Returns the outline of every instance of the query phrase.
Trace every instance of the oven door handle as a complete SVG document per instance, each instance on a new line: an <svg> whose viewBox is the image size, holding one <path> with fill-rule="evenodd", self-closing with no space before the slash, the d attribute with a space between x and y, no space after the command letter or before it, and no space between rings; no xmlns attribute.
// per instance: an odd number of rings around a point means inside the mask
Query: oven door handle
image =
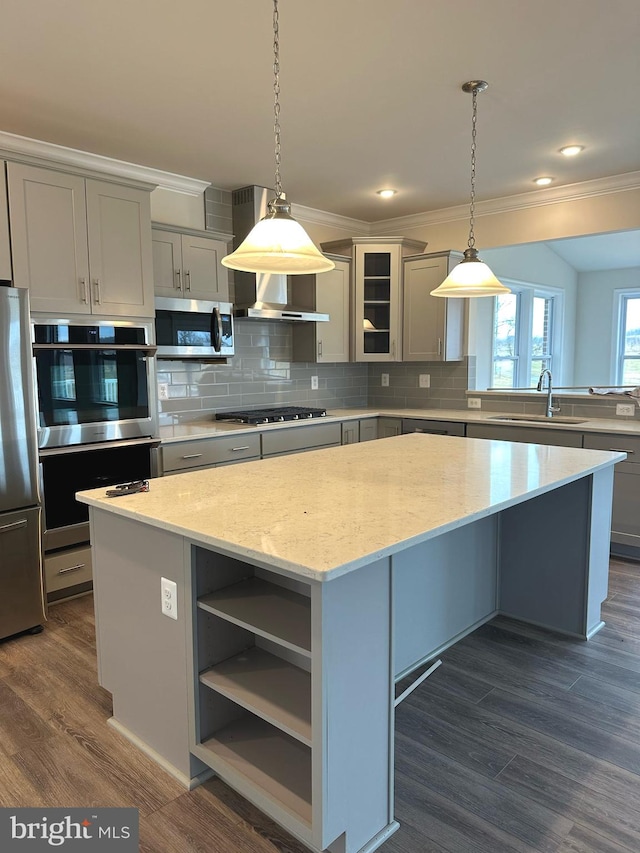
<svg viewBox="0 0 640 853"><path fill-rule="evenodd" d="M222 322L220 309L214 305L211 316L211 337L214 350L219 353L221 351L222 333Z"/></svg>
<svg viewBox="0 0 640 853"><path fill-rule="evenodd" d="M47 344L33 343L33 351L46 350L81 350L100 351L109 350L142 352L146 355L154 355L157 350L157 346L130 344L110 344L106 343L98 344L72 344L66 343L51 343Z"/></svg>

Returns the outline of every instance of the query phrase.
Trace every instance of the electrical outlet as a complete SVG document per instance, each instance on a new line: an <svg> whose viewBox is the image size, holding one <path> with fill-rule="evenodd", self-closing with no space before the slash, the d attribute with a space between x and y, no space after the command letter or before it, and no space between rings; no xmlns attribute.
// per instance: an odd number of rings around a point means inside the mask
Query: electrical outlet
<svg viewBox="0 0 640 853"><path fill-rule="evenodd" d="M177 586L175 582L163 577L161 579L161 602L162 614L175 620L178 620L177 605Z"/></svg>
<svg viewBox="0 0 640 853"><path fill-rule="evenodd" d="M430 388L430 374L419 374L419 387L424 388Z"/></svg>
<svg viewBox="0 0 640 853"><path fill-rule="evenodd" d="M634 417L634 404L616 404L616 416L627 416Z"/></svg>
<svg viewBox="0 0 640 853"><path fill-rule="evenodd" d="M390 386L389 385L389 374L385 373L384 373L382 374L381 375L381 386L386 387Z"/></svg>
<svg viewBox="0 0 640 853"><path fill-rule="evenodd" d="M169 397L169 387L168 383L158 383L158 396L160 400L167 400Z"/></svg>
<svg viewBox="0 0 640 853"><path fill-rule="evenodd" d="M314 390L318 390L319 386L319 380L318 376L312 376L311 379L311 389Z"/></svg>
<svg viewBox="0 0 640 853"><path fill-rule="evenodd" d="M481 398L476 398L469 397L467 400L467 404L469 409L481 409Z"/></svg>

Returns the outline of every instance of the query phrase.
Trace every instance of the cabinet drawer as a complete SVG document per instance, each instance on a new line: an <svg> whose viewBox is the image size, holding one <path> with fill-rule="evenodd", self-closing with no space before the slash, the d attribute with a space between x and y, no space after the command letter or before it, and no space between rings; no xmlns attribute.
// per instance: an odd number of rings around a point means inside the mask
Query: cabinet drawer
<svg viewBox="0 0 640 853"><path fill-rule="evenodd" d="M437 420L417 419L402 419L402 433L404 434L416 432L421 433L460 436L465 436L465 424L461 422L454 422Z"/></svg>
<svg viewBox="0 0 640 853"><path fill-rule="evenodd" d="M610 450L617 450L626 452L628 454L625 463L640 463L640 437L617 434L594 434L586 433L584 436L584 447L589 449Z"/></svg>
<svg viewBox="0 0 640 853"><path fill-rule="evenodd" d="M554 429L542 429L525 427L468 423L466 433L467 437L548 445L570 447L582 447L582 432L565 431Z"/></svg>
<svg viewBox="0 0 640 853"><path fill-rule="evenodd" d="M336 422L328 424L322 424L290 428L262 434L262 455L266 456L330 445L340 445L342 440L342 424Z"/></svg>
<svg viewBox="0 0 640 853"><path fill-rule="evenodd" d="M260 454L260 434L243 434L238 436L232 436L220 438L202 439L180 443L172 443L162 447L162 463L163 473L205 467L230 461L239 461L244 459L259 458Z"/></svg>
<svg viewBox="0 0 640 853"><path fill-rule="evenodd" d="M89 546L56 553L45 557L44 564L46 591L50 593L83 583L92 581L92 575L91 550Z"/></svg>

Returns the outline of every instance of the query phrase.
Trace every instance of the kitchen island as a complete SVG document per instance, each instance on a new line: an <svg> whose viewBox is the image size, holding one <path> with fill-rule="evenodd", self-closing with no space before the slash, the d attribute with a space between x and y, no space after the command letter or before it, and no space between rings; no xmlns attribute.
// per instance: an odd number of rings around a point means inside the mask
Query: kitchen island
<svg viewBox="0 0 640 853"><path fill-rule="evenodd" d="M113 694L113 725L190 787L214 772L314 850L341 853L375 850L398 826L393 817L393 741L395 682L498 613L586 639L601 627L600 606L606 596L613 469L624 453L414 434L152 480L150 491L109 500L101 489L78 495L90 507L100 684ZM167 597L161 590L163 578L176 584Z"/></svg>

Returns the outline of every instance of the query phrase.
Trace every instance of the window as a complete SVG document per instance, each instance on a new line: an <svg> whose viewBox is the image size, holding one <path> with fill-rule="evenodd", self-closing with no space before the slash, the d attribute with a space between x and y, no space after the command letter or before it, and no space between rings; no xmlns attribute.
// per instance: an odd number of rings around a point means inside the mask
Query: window
<svg viewBox="0 0 640 853"><path fill-rule="evenodd" d="M618 345L618 354L616 376L616 384L640 386L640 293L634 292L628 292L620 295L619 315L620 319L620 331Z"/></svg>
<svg viewBox="0 0 640 853"><path fill-rule="evenodd" d="M554 317L557 313L558 295L537 289L523 286L512 289L511 293L495 297L494 306L492 374L491 388L535 387L542 369L552 369L554 344ZM640 367L640 348L638 354Z"/></svg>

